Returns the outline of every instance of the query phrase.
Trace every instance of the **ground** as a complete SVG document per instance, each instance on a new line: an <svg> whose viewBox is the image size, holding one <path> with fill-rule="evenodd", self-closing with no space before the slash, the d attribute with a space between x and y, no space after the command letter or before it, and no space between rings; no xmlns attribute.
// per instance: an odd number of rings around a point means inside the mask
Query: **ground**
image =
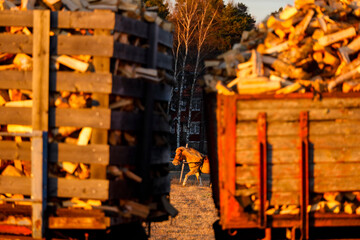
<svg viewBox="0 0 360 240"><path fill-rule="evenodd" d="M185 187L179 184L179 180L180 172L171 172L172 179L171 184L171 190L170 197L171 203L179 212L178 216L170 221L151 224L151 235L150 240L159 240L163 239L170 240L177 240L181 239L185 240L196 239L205 239L209 240L214 239L214 233L211 225L218 219L212 196L209 179L209 175L203 175L203 187L199 187L194 176L190 177Z"/></svg>

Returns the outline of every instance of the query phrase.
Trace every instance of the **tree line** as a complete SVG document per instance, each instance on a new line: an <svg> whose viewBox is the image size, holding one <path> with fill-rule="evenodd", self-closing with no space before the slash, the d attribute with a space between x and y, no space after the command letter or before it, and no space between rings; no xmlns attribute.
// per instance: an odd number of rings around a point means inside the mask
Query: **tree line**
<svg viewBox="0 0 360 240"><path fill-rule="evenodd" d="M225 4L223 0L175 0L174 6L170 9L169 3L163 0L144 0L145 7L158 7L158 15L162 18L172 22L174 26L174 42L173 46L174 66L173 77L177 85L171 96L177 99L176 121L176 134L177 138L176 143L176 147L180 147L181 132L181 108L180 104L183 99L184 83L190 79L185 79L187 75L191 76L190 82L191 84L190 98L188 102L189 115L187 118L187 129L190 129L192 109L192 103L195 87L198 79L204 71L204 59L214 58L221 53L230 49L236 43L240 42L243 31L255 28L255 19L248 11L248 7L242 3L236 3L230 2ZM190 131L188 130L185 137L185 143L189 142Z"/></svg>

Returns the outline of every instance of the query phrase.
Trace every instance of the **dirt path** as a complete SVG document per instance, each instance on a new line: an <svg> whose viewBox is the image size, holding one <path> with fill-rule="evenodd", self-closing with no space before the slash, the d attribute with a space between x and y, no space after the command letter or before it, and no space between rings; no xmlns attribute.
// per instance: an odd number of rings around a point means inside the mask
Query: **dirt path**
<svg viewBox="0 0 360 240"><path fill-rule="evenodd" d="M214 206L208 176L203 176L204 180L204 187L198 187L194 176L190 177L188 182L188 186L182 187L178 182L179 173L173 173L174 177L171 186L171 202L179 212L179 214L172 222L168 221L159 223L153 223L151 230L151 240L161 240L159 239L173 240L186 239L184 240L195 239L205 239L209 240L214 239L214 235L212 227L213 222L215 222L217 218L217 212Z"/></svg>

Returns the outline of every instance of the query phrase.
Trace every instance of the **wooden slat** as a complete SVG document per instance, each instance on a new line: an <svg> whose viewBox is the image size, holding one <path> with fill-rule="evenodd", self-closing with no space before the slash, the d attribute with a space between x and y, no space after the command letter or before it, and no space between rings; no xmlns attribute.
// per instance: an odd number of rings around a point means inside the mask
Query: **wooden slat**
<svg viewBox="0 0 360 240"><path fill-rule="evenodd" d="M360 162L360 149L358 148L333 148L331 149L316 149L313 154L314 156L314 160L312 160L316 163L326 162L330 163L337 162Z"/></svg>
<svg viewBox="0 0 360 240"><path fill-rule="evenodd" d="M294 136L282 137L284 136L276 137L270 137L268 138L268 142L269 148L274 149L295 149L300 146L300 142L299 137ZM240 137L242 138L237 138L236 145L236 149L237 151L242 150L256 150L257 148L257 138L255 137Z"/></svg>
<svg viewBox="0 0 360 240"><path fill-rule="evenodd" d="M32 108L22 107L1 107L0 105L0 124L12 124L27 125L31 125L32 123L32 118L31 116Z"/></svg>
<svg viewBox="0 0 360 240"><path fill-rule="evenodd" d="M107 29L109 30L114 29L115 23L115 13L111 12L104 12L100 11L92 12L86 12L84 11L80 12L63 11L59 12L51 12L51 28L74 28L97 29Z"/></svg>
<svg viewBox="0 0 360 240"><path fill-rule="evenodd" d="M47 191L43 188L46 186L46 181L47 173L44 174L47 170L43 163L46 158L47 138L43 139L42 133L48 131L49 87L49 72L50 50L50 41L49 37L50 33L50 10L34 10L33 25L33 61L32 84L33 96L32 100L33 104L32 109L32 127L34 132L38 132L40 136L33 136L31 143L31 167L32 171L31 186L31 198L39 202L32 203L32 236L35 238L43 238L44 223L43 218L45 209L42 207L47 205L45 200Z"/></svg>
<svg viewBox="0 0 360 240"><path fill-rule="evenodd" d="M18 177L4 176L0 176L0 192L3 193L20 194L27 195L31 195L31 178L27 177Z"/></svg>
<svg viewBox="0 0 360 240"><path fill-rule="evenodd" d="M83 127L91 127L103 129L110 129L110 110L105 108L91 109L85 109L55 108L51 108L49 112L49 123L50 127L66 126Z"/></svg>
<svg viewBox="0 0 360 240"><path fill-rule="evenodd" d="M310 136L310 144L313 145L314 149L328 149L351 148L357 148L360 143L360 136L356 135L322 135L320 136ZM294 136L270 136L268 139L269 148L278 150L281 149L295 149L299 147L300 141L298 137ZM256 150L256 144L257 140L256 137L241 137L237 139L236 147L237 151L242 150Z"/></svg>
<svg viewBox="0 0 360 240"><path fill-rule="evenodd" d="M273 108L273 109L239 110L237 112L237 119L240 121L255 121L257 116L258 112L266 112L268 117L268 122L275 121L298 121L299 117L299 112L304 111L309 111L309 121L318 120L322 121L327 120L345 119L352 120L360 120L360 109L304 109L306 108L300 109L279 109Z"/></svg>
<svg viewBox="0 0 360 240"><path fill-rule="evenodd" d="M172 56L161 53L158 53L157 61L156 65L158 68L162 68L168 70L172 70L173 63L173 59Z"/></svg>
<svg viewBox="0 0 360 240"><path fill-rule="evenodd" d="M114 30L132 35L143 38L148 38L148 24L144 22L129 18L120 15L116 15L115 25Z"/></svg>
<svg viewBox="0 0 360 240"><path fill-rule="evenodd" d="M5 160L25 160L30 161L31 159L31 149L30 151L31 143L29 142L23 142L17 143L14 141L0 141L0 159Z"/></svg>
<svg viewBox="0 0 360 240"><path fill-rule="evenodd" d="M300 196L298 192L269 192L268 195L270 201L270 205L274 206L277 205L299 205L299 202Z"/></svg>
<svg viewBox="0 0 360 240"><path fill-rule="evenodd" d="M33 11L20 11L2 10L0 16L0 26L15 26L32 27L33 25Z"/></svg>
<svg viewBox="0 0 360 240"><path fill-rule="evenodd" d="M28 36L29 35L15 34L11 34L3 33L1 34L0 35L0 52L11 53L21 53L32 54L33 49L33 37L32 35Z"/></svg>
<svg viewBox="0 0 360 240"><path fill-rule="evenodd" d="M173 46L173 34L164 30L160 28L159 31L159 43L170 48L174 47Z"/></svg>
<svg viewBox="0 0 360 240"><path fill-rule="evenodd" d="M109 182L106 180L95 180L91 179L85 180L74 179L54 178L49 178L48 187L49 187L48 192L50 196L57 197L63 197L68 198L75 197L89 199L95 199L104 200L108 199Z"/></svg>
<svg viewBox="0 0 360 240"><path fill-rule="evenodd" d="M95 71L97 73L102 73L109 74L110 70L110 58L103 56L96 56L93 60ZM103 129L94 129L91 136L91 144L108 144L108 131ZM91 173L90 177L94 179L97 178L102 179L106 179L106 166L94 164L90 168ZM92 95L92 99L98 103L98 106L92 108L109 108L109 96L110 95L106 94L97 93ZM113 37L109 35L111 35L110 30L98 29L94 31L94 37L106 37L110 39L110 43L108 43L111 51L113 47ZM99 12L96 9L95 12Z"/></svg>
<svg viewBox="0 0 360 240"><path fill-rule="evenodd" d="M298 135L299 123L297 122L269 122L267 126L267 135L270 136L289 136L293 135L297 136ZM240 122L237 124L236 131L236 135L239 137L257 136L257 123L255 122Z"/></svg>
<svg viewBox="0 0 360 240"><path fill-rule="evenodd" d="M147 50L142 48L116 42L114 44L113 57L117 58L121 60L129 61L138 63L142 64L146 64L147 56Z"/></svg>
<svg viewBox="0 0 360 240"><path fill-rule="evenodd" d="M143 79L132 79L126 78L119 76L113 76L113 80L112 93L114 94L118 94L124 96L135 97L140 98L145 95L144 94L144 90L145 88ZM163 101L167 101L170 97L171 87L165 84L155 84L154 82L154 99L156 100Z"/></svg>
<svg viewBox="0 0 360 240"><path fill-rule="evenodd" d="M57 72L51 72L50 77L50 91L69 91L76 92L80 91L92 93L111 93L112 89L112 75L109 73L80 73L72 72L61 71Z"/></svg>
<svg viewBox="0 0 360 240"><path fill-rule="evenodd" d="M310 149L310 157L314 163L335 163L360 162L360 148L343 148L339 148L325 149L315 149L317 150ZM268 148L268 162L273 164L290 163L299 163L300 149L289 149L283 150ZM258 150L238 150L236 154L237 164L245 164L256 165L257 163Z"/></svg>
<svg viewBox="0 0 360 240"><path fill-rule="evenodd" d="M4 71L0 71L0 88L3 89L15 89L28 90L32 89L32 72L30 71L23 71L8 70Z"/></svg>
<svg viewBox="0 0 360 240"><path fill-rule="evenodd" d="M79 163L96 164L107 165L109 162L109 155L110 153L108 145L103 145L93 144L85 146L81 146L69 144L61 143L53 143L49 145L49 162L74 162Z"/></svg>
<svg viewBox="0 0 360 240"><path fill-rule="evenodd" d="M136 147L122 146L110 146L110 165L128 165L135 166L136 163L137 151ZM151 158L150 163L151 165L162 164L168 164L170 160L170 150L166 147L154 147L152 150Z"/></svg>
<svg viewBox="0 0 360 240"><path fill-rule="evenodd" d="M51 28L78 28L101 29L113 29L115 24L115 13L89 12L80 12L63 11L59 12L51 12ZM17 11L5 10L1 11L0 18L0 26L16 26L33 27L33 11Z"/></svg>
<svg viewBox="0 0 360 240"><path fill-rule="evenodd" d="M360 121L328 121L314 122L314 121L309 123L309 135L329 135L356 134L360 134ZM278 136L297 135L299 134L298 130L299 126L299 122L270 122L268 125L268 136ZM237 136L241 137L246 136L257 136L256 122L241 122L237 124Z"/></svg>
<svg viewBox="0 0 360 240"><path fill-rule="evenodd" d="M358 176L352 177L333 177L315 178L314 183L314 192L325 193L323 192L342 191L360 191L360 177Z"/></svg>
<svg viewBox="0 0 360 240"><path fill-rule="evenodd" d="M291 163L297 163L299 162L300 150L298 149L275 150L269 147L267 150L267 159L268 163L272 164ZM258 150L240 150L236 152L236 163L239 164L247 164L256 165L258 162Z"/></svg>
<svg viewBox="0 0 360 240"><path fill-rule="evenodd" d="M303 109L326 108L360 108L360 98L325 98L320 101L315 101L311 99L271 99L273 100L265 99L260 100L262 101L256 100L239 100L237 103L237 109L243 109L241 110L250 109L261 109L262 112L264 108L265 109Z"/></svg>
<svg viewBox="0 0 360 240"><path fill-rule="evenodd" d="M94 218L96 217L49 217L49 229L71 229L75 230L77 229L92 230L96 230L105 229L110 226L110 218L108 217Z"/></svg>
<svg viewBox="0 0 360 240"><path fill-rule="evenodd" d="M314 179L310 179L310 189L311 191L320 193L336 191L360 191L360 180L359 175L355 177L318 177ZM286 178L282 179L276 179L268 180L268 185L269 191L274 192L296 192L300 191L300 179L290 178ZM245 181L240 179L236 179L236 183L241 185L246 184L250 184L255 185L258 183L257 179L250 179Z"/></svg>
<svg viewBox="0 0 360 240"><path fill-rule="evenodd" d="M112 111L111 114L111 129L115 130L134 131L140 130L139 129L139 125L141 124L141 120L143 116L142 114L131 113L118 111ZM153 120L153 131L169 132L170 128L168 124L164 118L160 115L154 115Z"/></svg>
<svg viewBox="0 0 360 240"><path fill-rule="evenodd" d="M127 165L135 166L136 163L137 151L136 147L126 146L110 146L110 157L109 155L110 160L109 164L112 165L118 165L122 166Z"/></svg>
<svg viewBox="0 0 360 240"><path fill-rule="evenodd" d="M61 54L69 55L85 55L102 56L111 57L113 54L113 36L77 36L75 35L71 36L61 35L51 36L51 55L63 55Z"/></svg>
<svg viewBox="0 0 360 240"><path fill-rule="evenodd" d="M325 177L334 178L342 178L355 177L359 175L360 169L360 163L317 163L310 166L310 176L314 178L327 178ZM274 165L268 164L268 173L269 179L300 178L300 173L299 164L293 163L295 164L286 164ZM258 178L258 174L259 170L258 166L240 166L236 167L237 181L246 182L247 180L252 181Z"/></svg>

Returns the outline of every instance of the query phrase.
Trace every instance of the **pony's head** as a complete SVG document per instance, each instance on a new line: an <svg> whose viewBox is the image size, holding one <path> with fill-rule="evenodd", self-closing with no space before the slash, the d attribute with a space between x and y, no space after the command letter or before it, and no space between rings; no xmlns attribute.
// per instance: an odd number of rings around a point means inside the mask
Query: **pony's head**
<svg viewBox="0 0 360 240"><path fill-rule="evenodd" d="M181 163L184 159L184 158L182 154L182 153L185 148L184 147L180 147L176 149L176 154L172 162L172 164L176 166L181 164Z"/></svg>

